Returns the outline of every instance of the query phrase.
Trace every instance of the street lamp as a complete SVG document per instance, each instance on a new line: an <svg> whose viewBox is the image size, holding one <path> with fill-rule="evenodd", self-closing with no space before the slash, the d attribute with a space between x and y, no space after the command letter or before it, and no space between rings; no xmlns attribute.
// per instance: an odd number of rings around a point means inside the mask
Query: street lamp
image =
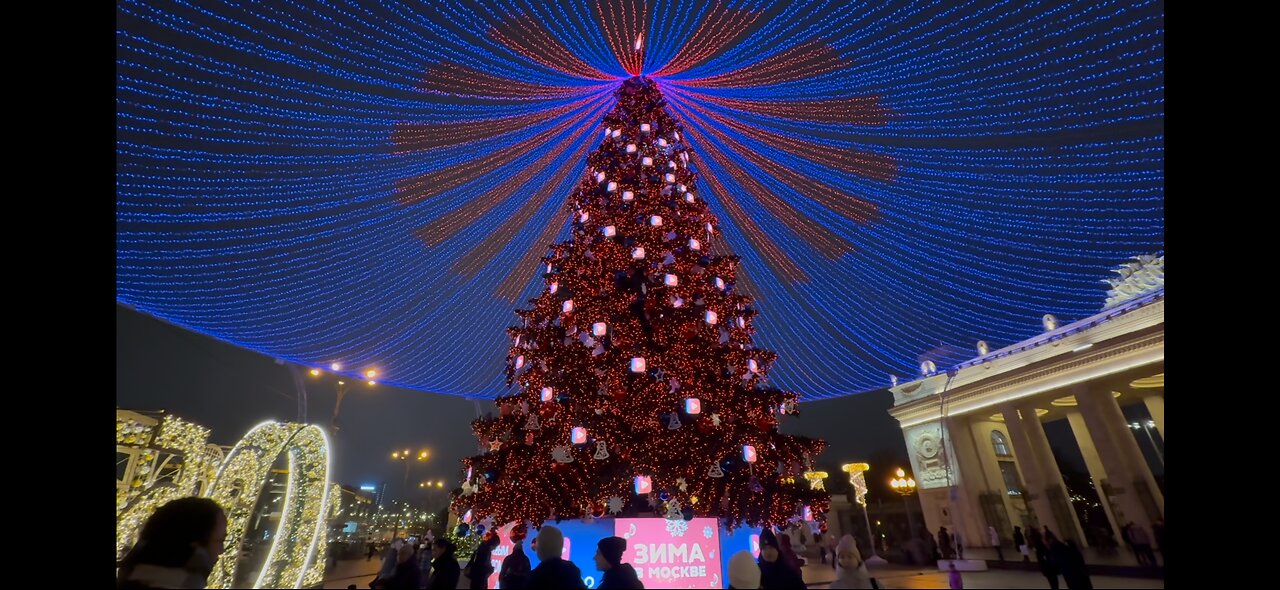
<svg viewBox="0 0 1280 590"><path fill-rule="evenodd" d="M408 448L401 451L393 452L391 456L393 460L403 461L405 464L405 473L402 488L402 493L407 495L407 486L410 468L413 462L409 460L413 457ZM416 457L417 462L427 461L430 452L424 449L419 452Z"/></svg>
<svg viewBox="0 0 1280 590"><path fill-rule="evenodd" d="M869 470L869 463L850 463L842 466L842 470L849 473L850 482L855 492L855 500L862 508L867 528L872 556L866 560L868 564L881 565L887 564L886 560L878 555L876 548L876 540L869 519L866 503L866 495L868 491L865 479L864 473Z"/></svg>
<svg viewBox="0 0 1280 590"><path fill-rule="evenodd" d="M914 525L914 521L908 500L908 497L912 495L916 492L916 481L912 478L908 477L903 469L899 468L896 471L896 478L890 480L890 484L894 491L898 493L903 497L904 507L906 509L909 531L908 539L914 538L916 534Z"/></svg>
<svg viewBox="0 0 1280 590"><path fill-rule="evenodd" d="M1151 431L1155 426L1155 422L1152 420L1147 420L1141 423L1135 422L1129 424L1130 428L1136 431L1140 429L1146 432L1153 449L1157 455L1162 467L1163 467L1165 463L1162 452L1160 450L1157 446Z"/></svg>
<svg viewBox="0 0 1280 590"><path fill-rule="evenodd" d="M337 393L334 410L331 419L331 430L336 433L339 428L337 420L340 412L340 408L343 401L348 392L347 381L343 379L338 379L336 386ZM377 384L372 378L377 375L377 371L373 369L369 369L364 373L368 377L367 384L371 387ZM341 363L332 363L329 368L335 373L341 369ZM314 368L309 371L312 376L319 376L323 373L320 369Z"/></svg>

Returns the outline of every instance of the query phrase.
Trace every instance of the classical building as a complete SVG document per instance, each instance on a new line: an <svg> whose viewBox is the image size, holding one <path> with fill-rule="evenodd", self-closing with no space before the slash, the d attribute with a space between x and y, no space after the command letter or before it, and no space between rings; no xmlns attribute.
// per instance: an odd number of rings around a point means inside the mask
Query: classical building
<svg viewBox="0 0 1280 590"><path fill-rule="evenodd" d="M1084 523L1072 503L1087 501L1079 488L1091 486L1116 541L1123 524L1133 522L1150 532L1153 522L1163 519L1164 497L1142 444L1160 454L1156 441L1164 436L1164 314L1163 255L1139 257L1119 270L1103 312L1062 326L1051 316L1044 316L1044 334L995 351L978 342L978 356L943 371L925 361L921 378L893 386L894 406L889 413L901 422L928 531L936 532L940 526L959 533L967 547L989 546L987 526L995 526L1007 545L1014 526L1050 530L1088 546L1104 522ZM1064 482L1064 468L1059 464L1044 427L1065 419L1089 474ZM1126 418L1126 414L1145 416L1141 422Z"/></svg>

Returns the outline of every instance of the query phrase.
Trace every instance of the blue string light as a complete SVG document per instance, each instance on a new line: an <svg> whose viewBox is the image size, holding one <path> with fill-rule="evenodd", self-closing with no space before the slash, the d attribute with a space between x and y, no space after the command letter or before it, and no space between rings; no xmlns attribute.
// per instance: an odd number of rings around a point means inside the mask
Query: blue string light
<svg viewBox="0 0 1280 590"><path fill-rule="evenodd" d="M656 78L694 153L687 165L703 176L696 189L720 219L722 247L743 257L741 288L756 296L758 344L779 353L772 382L814 400L874 389L917 371L919 355L944 343L967 348L981 338L996 347L1039 334L1042 314L1081 318L1102 308L1107 270L1129 256L1163 250L1163 12L1158 0L1083 2L894 2L854 7L830 0L676 0L611 2L519 0L378 5L338 0L221 6L124 0L117 4L117 299L137 309L230 342L311 366L378 367L382 382L444 394L491 397L504 392L505 327L517 321L512 310L544 288L539 258L549 243L569 238L565 199L586 174L585 153L599 145L615 87L635 70Z"/></svg>

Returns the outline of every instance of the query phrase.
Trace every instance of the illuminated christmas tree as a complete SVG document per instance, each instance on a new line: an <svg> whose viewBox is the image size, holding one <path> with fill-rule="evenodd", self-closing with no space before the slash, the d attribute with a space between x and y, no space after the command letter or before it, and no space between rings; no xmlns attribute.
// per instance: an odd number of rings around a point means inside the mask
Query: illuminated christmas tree
<svg viewBox="0 0 1280 590"><path fill-rule="evenodd" d="M650 511L672 518L719 517L724 525L779 525L808 511L819 518L830 502L826 491L812 488L802 475L826 443L778 432L779 416L796 413L797 394L763 386L776 354L752 346L752 299L734 291L738 257L710 253L719 235L718 221L700 196L681 126L666 111L661 93L651 80L635 76L616 91L617 107L604 119L603 142L589 155L585 176L571 197L572 239L556 245L544 260L546 286L530 308L517 310L522 325L509 329L508 383L518 383L520 393L498 400L500 415L477 420L472 426L484 453L464 460L468 478L454 496L454 509L498 522L555 520Z"/></svg>

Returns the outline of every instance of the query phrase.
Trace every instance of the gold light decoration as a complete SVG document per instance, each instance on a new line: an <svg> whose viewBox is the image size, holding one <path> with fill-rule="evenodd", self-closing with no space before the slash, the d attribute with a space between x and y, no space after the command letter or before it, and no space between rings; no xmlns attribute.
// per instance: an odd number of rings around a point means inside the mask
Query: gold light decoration
<svg viewBox="0 0 1280 590"><path fill-rule="evenodd" d="M249 519L269 476L271 466L282 453L287 453L289 467L285 498L274 540L254 587L293 588L308 587L321 583L327 546L325 539L332 495L329 477L330 459L327 436L318 426L267 422L258 425L239 441L225 460L209 495L227 511L228 521L225 549L209 579L208 588L228 588L235 578L239 553Z"/></svg>
<svg viewBox="0 0 1280 590"><path fill-rule="evenodd" d="M805 479L809 481L812 490L821 490L825 491L823 480L828 477L828 473L824 471L807 471L803 473Z"/></svg>
<svg viewBox="0 0 1280 590"><path fill-rule="evenodd" d="M157 418L132 411L117 409L117 452L127 457L124 476L117 484L117 560L135 543L141 525L159 506L176 498L195 495L211 480L221 455L221 449L208 444L209 429L169 415Z"/></svg>
<svg viewBox="0 0 1280 590"><path fill-rule="evenodd" d="M850 463L842 466L842 470L849 473L850 482L853 486L855 490L855 499L857 503L865 507L866 505L865 497L868 491L864 473L869 470L869 464L865 463Z"/></svg>

